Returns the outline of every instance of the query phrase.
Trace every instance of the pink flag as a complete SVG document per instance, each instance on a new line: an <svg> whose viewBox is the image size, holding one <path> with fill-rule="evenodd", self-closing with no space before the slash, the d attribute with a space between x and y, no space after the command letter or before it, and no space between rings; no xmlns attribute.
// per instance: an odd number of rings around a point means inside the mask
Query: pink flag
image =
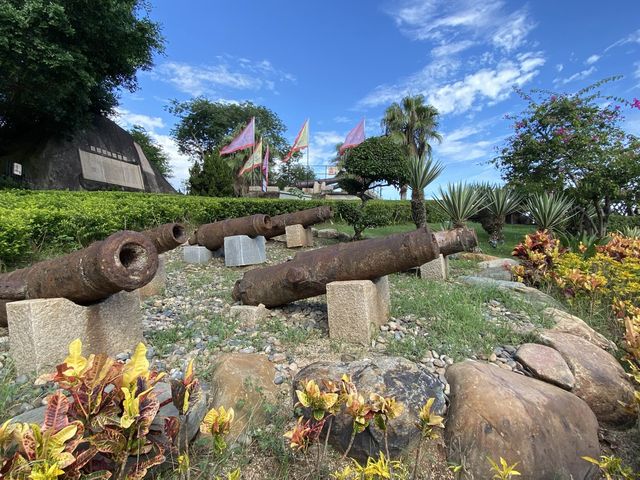
<svg viewBox="0 0 640 480"><path fill-rule="evenodd" d="M250 121L247 125L237 137L228 145L220 150L220 155L230 154L236 151L248 148L255 145L255 117L252 117Z"/></svg>
<svg viewBox="0 0 640 480"><path fill-rule="evenodd" d="M262 169L263 176L262 185L262 191L265 192L267 191L268 181L269 169L268 164L269 166L269 147L267 144L265 155L263 160Z"/></svg>
<svg viewBox="0 0 640 480"><path fill-rule="evenodd" d="M340 148L339 153L341 154L347 149L358 145L365 140L365 121L363 118L347 135L344 142Z"/></svg>

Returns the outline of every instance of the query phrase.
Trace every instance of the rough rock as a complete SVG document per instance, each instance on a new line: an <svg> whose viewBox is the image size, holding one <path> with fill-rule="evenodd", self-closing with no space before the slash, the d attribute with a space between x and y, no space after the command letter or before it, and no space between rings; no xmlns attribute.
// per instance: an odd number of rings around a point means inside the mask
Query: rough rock
<svg viewBox="0 0 640 480"><path fill-rule="evenodd" d="M580 318L563 311L557 308L548 308L544 310L543 315L553 321L555 325L549 330L554 332L571 334L584 339L601 348L612 351L618 350L616 345L611 341L593 329Z"/></svg>
<svg viewBox="0 0 640 480"><path fill-rule="evenodd" d="M471 478L484 479L491 477L487 456L497 461L501 456L511 464L517 462L522 480L532 480L564 478L583 480L599 478L595 466L583 460L582 456L598 457L600 453L597 420L585 402L574 395L552 385L533 379L484 363L467 361L452 365L446 373L451 386L450 404L445 433L445 437L449 452L449 460L459 463L463 460Z"/></svg>
<svg viewBox="0 0 640 480"><path fill-rule="evenodd" d="M317 230L317 236L318 238L331 239L338 239L339 237L339 232L335 229L319 229L321 230Z"/></svg>
<svg viewBox="0 0 640 480"><path fill-rule="evenodd" d="M233 408L235 412L235 419L230 430L230 438L233 442L248 429L264 425L266 420L263 406L266 401L273 402L277 393L278 387L274 384L275 370L274 366L265 355L253 354L229 353L218 356L216 360L217 365L212 378L212 390L211 407L218 407Z"/></svg>
<svg viewBox="0 0 640 480"><path fill-rule="evenodd" d="M558 307L559 305L557 301L550 296L542 292L535 288L529 287L520 282L493 279L491 278L475 276L460 276L458 280L470 285L474 285L484 287L492 287L517 292L522 294L524 300L535 304L541 304L550 307Z"/></svg>
<svg viewBox="0 0 640 480"><path fill-rule="evenodd" d="M520 262L517 260L509 258L499 258L492 260L485 260L477 264L480 269L496 268L501 268L507 270L514 266L518 266Z"/></svg>
<svg viewBox="0 0 640 480"><path fill-rule="evenodd" d="M593 411L600 422L615 426L622 426L634 424L637 419L636 415L626 410L622 404L634 404L634 390L627 379L623 369L615 357L584 339L570 334L549 332L542 333L542 340L560 353L570 368L575 378L575 386L571 392L585 401Z"/></svg>
<svg viewBox="0 0 640 480"><path fill-rule="evenodd" d="M348 374L365 399L372 393L395 397L404 407L403 414L389 423L388 437L390 456L395 457L406 452L417 439L415 424L420 409L430 396L435 398L434 411L442 415L445 408L445 399L442 383L423 366L399 357L381 357L373 359L365 359L348 363L316 362L302 369L294 378L294 389L302 389L302 382L313 379L319 382L324 379L331 380L339 380L343 374ZM374 426L369 426L365 431L356 436L350 455L363 462L368 456L377 456L379 451L384 451L383 433ZM351 417L341 414L334 419L329 443L342 452L346 451L352 431ZM293 403L298 402L294 394Z"/></svg>
<svg viewBox="0 0 640 480"><path fill-rule="evenodd" d="M263 320L269 316L269 310L262 304L257 306L241 305L235 305L230 307L229 314L230 318L238 321L243 327L254 327Z"/></svg>
<svg viewBox="0 0 640 480"><path fill-rule="evenodd" d="M558 386L566 390L571 390L575 384L575 379L567 364L560 354L552 348L536 344L525 344L520 346L515 357L539 379Z"/></svg>

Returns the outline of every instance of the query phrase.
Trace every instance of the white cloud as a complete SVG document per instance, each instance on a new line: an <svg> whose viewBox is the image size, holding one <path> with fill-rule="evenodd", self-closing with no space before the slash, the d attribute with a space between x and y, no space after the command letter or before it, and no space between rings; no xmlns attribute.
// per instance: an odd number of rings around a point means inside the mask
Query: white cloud
<svg viewBox="0 0 640 480"><path fill-rule="evenodd" d="M564 65L562 64L557 64L555 67L556 71L558 72L562 72L564 68Z"/></svg>
<svg viewBox="0 0 640 480"><path fill-rule="evenodd" d="M456 42L450 43L445 43L436 47L431 50L431 54L435 57L441 57L453 55L461 52L473 46L475 42L468 40Z"/></svg>
<svg viewBox="0 0 640 480"><path fill-rule="evenodd" d="M295 82L295 77L288 73L278 70L267 60L252 62L247 59L228 56L219 56L215 58L219 63L210 65L193 65L177 62L168 62L160 65L151 73L154 77L173 85L180 91L195 96L206 94L215 94L221 90L251 90L255 91L262 90L276 91L276 84L284 82Z"/></svg>
<svg viewBox="0 0 640 480"><path fill-rule="evenodd" d="M453 54L470 47L470 39L459 40L459 36L466 36L476 41L484 41L508 52L517 49L535 25L530 21L526 8L512 13L505 12L506 2L502 0L406 0L395 4L387 10L403 33L415 40L434 40L439 42L443 48L448 45L456 45L451 48Z"/></svg>
<svg viewBox="0 0 640 480"><path fill-rule="evenodd" d="M343 116L337 116L333 118L333 121L336 123L350 123L351 121L351 119L347 117Z"/></svg>
<svg viewBox="0 0 640 480"><path fill-rule="evenodd" d="M625 45L631 43L635 43L640 44L640 29L626 36L610 45L604 50L606 52L611 49L620 46Z"/></svg>
<svg viewBox="0 0 640 480"><path fill-rule="evenodd" d="M135 125L139 125L149 131L151 131L157 128L164 128L165 125L163 120L159 117L153 117L141 114L137 114L121 108L116 108L115 117L114 119L125 128L129 128Z"/></svg>
<svg viewBox="0 0 640 480"><path fill-rule="evenodd" d="M586 64L591 65L597 62L601 57L601 56L597 54L594 54L587 58L586 63Z"/></svg>
<svg viewBox="0 0 640 480"><path fill-rule="evenodd" d="M560 84L564 85L571 82L585 79L595 72L597 69L594 65L588 69L583 70L565 78L558 78L554 79L554 84Z"/></svg>
<svg viewBox="0 0 640 480"><path fill-rule="evenodd" d="M511 93L514 86L521 86L528 82L538 74L540 68L545 62L541 53L529 53L518 55L515 60L506 60L501 62L493 68L484 68L466 75L462 79L450 82L439 81L429 70L424 71L405 80L396 85L379 87L361 101L359 105L367 107L380 105L395 101L410 93L421 93L426 96L428 102L436 107L441 114L454 113L462 113L474 109L481 109L485 101L492 104L505 100Z"/></svg>
<svg viewBox="0 0 640 480"><path fill-rule="evenodd" d="M443 142L440 144L434 143L434 154L446 164L465 162L481 159L488 160L493 156L493 148L503 137L488 139L483 128L476 126L464 126L450 132L443 133Z"/></svg>
<svg viewBox="0 0 640 480"><path fill-rule="evenodd" d="M636 68L634 72L634 77L638 79L640 79L640 62L636 62L634 65Z"/></svg>

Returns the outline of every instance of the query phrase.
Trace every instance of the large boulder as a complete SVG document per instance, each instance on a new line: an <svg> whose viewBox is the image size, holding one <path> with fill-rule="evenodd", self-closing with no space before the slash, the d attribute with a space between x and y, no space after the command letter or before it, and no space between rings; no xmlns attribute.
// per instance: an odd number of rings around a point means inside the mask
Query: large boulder
<svg viewBox="0 0 640 480"><path fill-rule="evenodd" d="M527 286L520 282L510 281L478 276L462 276L457 279L466 284L488 288L496 288L520 293L523 300L532 304L550 307L555 307L559 306L558 302L549 295L535 288Z"/></svg>
<svg viewBox="0 0 640 480"><path fill-rule="evenodd" d="M600 452L598 437L598 422L586 403L574 395L555 386L502 369L490 364L468 361L450 366L446 375L451 387L450 404L445 432L445 437L449 452L448 459L465 465L470 478L482 479L491 478L490 467L487 457L497 461L501 456L511 464L518 462L517 470L521 472L523 480L540 480L566 478L581 480L598 478L597 468L583 460L582 456L598 457Z"/></svg>
<svg viewBox="0 0 640 480"><path fill-rule="evenodd" d="M603 349L614 351L617 349L616 344L597 332L581 319L564 311L557 308L546 308L543 313L544 316L553 322L554 326L549 330L553 332L566 333L580 337Z"/></svg>
<svg viewBox="0 0 640 480"><path fill-rule="evenodd" d="M235 412L235 419L231 427L230 438L233 442L248 429L266 424L266 415L263 407L266 402L274 402L279 388L274 384L275 368L265 355L256 354L226 353L218 356L216 360L217 364L213 374L211 393L211 407L218 407L233 408Z"/></svg>
<svg viewBox="0 0 640 480"><path fill-rule="evenodd" d="M397 418L391 421L388 430L388 439L390 455L396 457L406 452L420 436L415 426L420 408L432 397L436 399L433 407L435 413L442 414L445 408L445 398L442 384L437 377L427 371L423 366L399 357L380 357L380 358L360 360L348 363L316 362L302 369L295 377L294 389L302 389L303 382L310 380L339 380L343 374L348 374L366 401L371 393L395 397L404 407L403 413ZM384 450L384 436L382 431L372 425L356 437L349 455L363 462L368 457L377 457L379 452ZM352 418L345 414L339 414L334 418L329 442L337 449L344 452L348 445L352 430ZM298 400L294 395L294 404Z"/></svg>
<svg viewBox="0 0 640 480"><path fill-rule="evenodd" d="M546 331L542 334L542 338L545 343L559 352L567 363L575 378L575 385L572 392L586 402L591 408L600 422L615 426L632 425L636 420L636 415L625 408L623 404L634 405L634 391L625 374L624 370L616 359L610 354L585 339L569 334Z"/></svg>
<svg viewBox="0 0 640 480"><path fill-rule="evenodd" d="M556 385L566 390L571 390L575 384L575 379L567 364L560 354L555 350L549 347L537 344L523 344L518 349L516 353L516 358L520 363L531 371L535 377L546 382Z"/></svg>

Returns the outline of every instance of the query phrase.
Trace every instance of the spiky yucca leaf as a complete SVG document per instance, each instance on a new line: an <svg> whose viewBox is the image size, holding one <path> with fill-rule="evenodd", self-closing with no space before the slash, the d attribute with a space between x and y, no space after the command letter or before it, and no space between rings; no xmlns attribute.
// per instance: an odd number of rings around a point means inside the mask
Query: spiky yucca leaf
<svg viewBox="0 0 640 480"><path fill-rule="evenodd" d="M484 200L484 195L480 189L474 186L461 183L456 184L448 184L446 190L440 189L440 198L434 197L435 201L439 207L451 220L455 228L460 228L465 226L466 221L478 212L481 207Z"/></svg>
<svg viewBox="0 0 640 480"><path fill-rule="evenodd" d="M521 195L513 190L506 187L501 187L499 188L489 188L485 190L485 206L492 215L499 218L503 218L517 210L520 206L523 199Z"/></svg>
<svg viewBox="0 0 640 480"><path fill-rule="evenodd" d="M437 178L441 174L445 166L429 157L426 161L416 156L412 156L409 161L409 185L412 190L423 190Z"/></svg>
<svg viewBox="0 0 640 480"><path fill-rule="evenodd" d="M544 192L544 193L532 195L526 202L526 206L532 216L539 231L547 230L551 232L555 232L562 231L567 222L572 216L571 211L573 207L573 203L569 198L562 194L551 194Z"/></svg>

